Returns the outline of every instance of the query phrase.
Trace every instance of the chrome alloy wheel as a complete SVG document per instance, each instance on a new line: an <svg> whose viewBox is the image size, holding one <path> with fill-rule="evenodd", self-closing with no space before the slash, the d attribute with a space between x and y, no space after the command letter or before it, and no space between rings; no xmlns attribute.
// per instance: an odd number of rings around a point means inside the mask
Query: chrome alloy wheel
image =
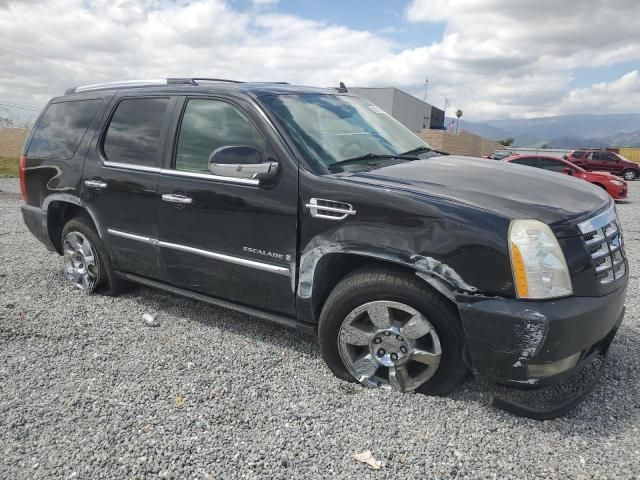
<svg viewBox="0 0 640 480"><path fill-rule="evenodd" d="M94 290L99 274L99 263L95 251L88 238L83 234L77 231L72 231L67 234L63 240L63 251L65 264L64 271L66 277L76 286L82 290L89 292Z"/></svg>
<svg viewBox="0 0 640 480"><path fill-rule="evenodd" d="M636 177L636 173L632 170L628 170L624 172L623 176L625 180L630 181L634 180Z"/></svg>
<svg viewBox="0 0 640 480"><path fill-rule="evenodd" d="M436 372L441 360L442 350L439 337L433 327L423 315L413 308L405 304L389 301L376 301L359 306L348 315L342 324L338 338L339 353L344 364L352 376L367 387L377 387L405 392L413 391L432 377Z"/></svg>

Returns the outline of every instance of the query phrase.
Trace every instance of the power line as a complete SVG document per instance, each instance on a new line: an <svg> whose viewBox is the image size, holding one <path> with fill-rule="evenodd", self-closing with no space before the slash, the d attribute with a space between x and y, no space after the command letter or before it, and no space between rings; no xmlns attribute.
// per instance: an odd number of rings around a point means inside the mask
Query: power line
<svg viewBox="0 0 640 480"><path fill-rule="evenodd" d="M69 63L38 55L23 51L10 46L4 44L0 44L0 48L3 48L17 54L32 58L42 62L48 64L65 67L88 72L101 75L109 78L109 75L99 71L90 69Z"/></svg>
<svg viewBox="0 0 640 480"><path fill-rule="evenodd" d="M41 110L41 108L32 107L16 104L12 104L1 102L0 101L0 106L19 109L32 111L36 112Z"/></svg>

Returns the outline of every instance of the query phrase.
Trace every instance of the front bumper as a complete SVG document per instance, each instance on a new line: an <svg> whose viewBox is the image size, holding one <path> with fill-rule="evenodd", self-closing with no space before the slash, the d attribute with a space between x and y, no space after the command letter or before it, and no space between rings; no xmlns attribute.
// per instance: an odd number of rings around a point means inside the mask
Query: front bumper
<svg viewBox="0 0 640 480"><path fill-rule="evenodd" d="M32 234L41 242L45 245L48 250L55 252L56 250L52 242L48 232L47 216L47 212L38 207L25 204L21 206L21 210L24 222Z"/></svg>
<svg viewBox="0 0 640 480"><path fill-rule="evenodd" d="M457 299L466 340L469 366L476 373L486 376L495 381L515 386L528 387L541 386L559 383L579 370L598 352L605 352L624 317L626 285L603 297L573 297L543 301L533 301L465 296ZM538 373L547 365L551 374Z"/></svg>

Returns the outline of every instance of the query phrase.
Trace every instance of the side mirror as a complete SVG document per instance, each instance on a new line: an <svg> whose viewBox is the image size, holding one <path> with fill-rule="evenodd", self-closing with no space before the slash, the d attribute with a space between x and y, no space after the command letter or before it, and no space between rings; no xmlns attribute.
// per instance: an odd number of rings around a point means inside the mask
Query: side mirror
<svg viewBox="0 0 640 480"><path fill-rule="evenodd" d="M565 167L563 171L564 174L569 175L573 175L573 169L569 168L570 167Z"/></svg>
<svg viewBox="0 0 640 480"><path fill-rule="evenodd" d="M249 146L240 146L233 145L216 148L209 158L209 172L214 175L235 178L259 180L261 181L275 177L279 166L277 162L264 162L262 153L258 150Z"/></svg>

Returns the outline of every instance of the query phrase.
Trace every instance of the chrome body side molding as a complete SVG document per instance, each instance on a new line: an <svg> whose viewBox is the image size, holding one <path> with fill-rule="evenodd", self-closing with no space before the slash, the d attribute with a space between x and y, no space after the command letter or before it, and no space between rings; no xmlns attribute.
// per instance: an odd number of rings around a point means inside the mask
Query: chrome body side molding
<svg viewBox="0 0 640 480"><path fill-rule="evenodd" d="M155 239L145 236L138 235L113 229L108 229L109 234L161 247L185 252L230 263L260 270L287 276L291 275L288 267L279 266L271 264L233 256L183 245Z"/></svg>

